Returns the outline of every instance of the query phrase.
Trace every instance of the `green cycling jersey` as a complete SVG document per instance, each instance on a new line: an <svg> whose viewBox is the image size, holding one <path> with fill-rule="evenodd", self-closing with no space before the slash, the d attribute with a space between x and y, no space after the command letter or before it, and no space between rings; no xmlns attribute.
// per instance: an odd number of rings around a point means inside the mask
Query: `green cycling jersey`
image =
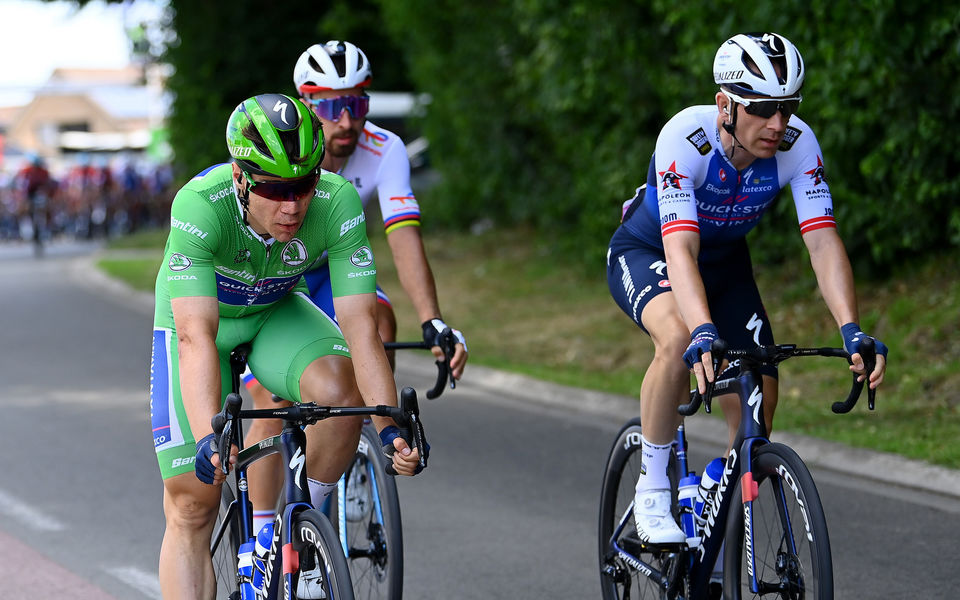
<svg viewBox="0 0 960 600"><path fill-rule="evenodd" d="M218 298L221 318L240 318L265 310L295 289L306 291L301 275L327 251L334 297L375 292L376 267L366 234L363 210L356 190L339 175L324 171L319 179L314 197L296 236L287 243L266 240L245 223L243 209L236 197L230 164L221 164L201 172L178 192L171 209L171 227L156 285L155 327L174 327L170 302L172 298L192 296L214 296Z"/></svg>

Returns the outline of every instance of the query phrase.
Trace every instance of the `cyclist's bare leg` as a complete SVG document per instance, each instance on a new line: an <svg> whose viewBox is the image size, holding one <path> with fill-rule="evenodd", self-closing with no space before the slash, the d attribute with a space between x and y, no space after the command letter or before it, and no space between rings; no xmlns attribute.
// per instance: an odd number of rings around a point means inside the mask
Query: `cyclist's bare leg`
<svg viewBox="0 0 960 600"><path fill-rule="evenodd" d="M397 324L394 312L390 305L377 301L377 324L378 332L383 342L392 342L396 341ZM395 351L387 349L386 354L392 371L395 371Z"/></svg>
<svg viewBox="0 0 960 600"><path fill-rule="evenodd" d="M306 428L307 440L307 469L310 477L321 482L334 483L339 479L354 456L357 450L362 422L361 418L339 417L322 421ZM363 406L363 401L357 386L351 359L345 356L329 355L317 359L308 365L300 379L301 399L305 402L314 402L320 405L339 406Z"/></svg>
<svg viewBox="0 0 960 600"><path fill-rule="evenodd" d="M690 385L690 374L681 357L689 343L689 332L681 317L672 292L659 294L647 304L640 317L654 344L654 357L644 376L641 388L641 421L643 425L643 436L650 443L660 445L669 444L674 438L681 419L676 407L687 397Z"/></svg>
<svg viewBox="0 0 960 600"><path fill-rule="evenodd" d="M162 595L166 600L181 599L211 599L215 597L216 586L210 553L210 540L218 511L221 489L220 485L203 484L192 471L164 480L163 502L166 526L161 548L159 564L159 577Z"/></svg>
<svg viewBox="0 0 960 600"><path fill-rule="evenodd" d="M283 479L282 458L278 453L251 464L248 469L249 495L254 511L273 511L282 486ZM244 440L245 447L269 437L279 435L282 429L283 423L281 419L251 419ZM265 409L282 407L292 405L287 400L276 404L272 399L272 393L256 381L248 388L255 409Z"/></svg>

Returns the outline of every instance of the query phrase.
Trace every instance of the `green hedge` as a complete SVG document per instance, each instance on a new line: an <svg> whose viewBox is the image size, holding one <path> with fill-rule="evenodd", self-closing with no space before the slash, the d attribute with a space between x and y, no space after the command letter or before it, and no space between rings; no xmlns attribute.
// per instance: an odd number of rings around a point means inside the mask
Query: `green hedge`
<svg viewBox="0 0 960 600"><path fill-rule="evenodd" d="M520 0L471 3L451 0L340 0L303 7L295 3L275 3L268 11L260 1L238 0L226 11L214 3L171 0L178 41L164 56L177 69L169 84L176 97L169 130L182 177L226 158L222 135L227 115L242 98L266 91L292 91L291 65L307 45L330 38L351 39L365 49L373 65L376 89L428 92L433 100L420 126L430 140L431 160L442 176L440 186L421 196L427 223L463 228L480 220L530 224L571 261L594 269L618 221L620 205L644 179L657 133L667 119L685 106L713 102L712 59L722 40L737 32L771 30L786 35L802 49L808 72L800 114L815 130L822 146L839 225L859 272L884 273L895 259L960 245L960 150L953 134L960 113L960 13L950 2L869 0L856 3L786 1L774 3L676 2L661 0ZM776 261L802 247L790 194L784 194L752 237L758 260Z"/></svg>
<svg viewBox="0 0 960 600"><path fill-rule="evenodd" d="M502 222L526 221L591 262L601 255L618 219L620 203L644 180L658 130L671 115L687 105L713 103L712 58L721 42L736 32L770 30L786 35L802 50L808 72L800 115L818 132L841 231L858 267L883 273L897 257L960 244L959 148L949 131L956 127L960 97L960 12L948 3L877 0L855 3L791 1L760 3L583 0L464 3L453 0L382 0L385 26L403 45L414 83L434 98L423 125L431 143L432 162L444 176L442 185L425 199L428 215L460 227L486 217ZM753 241L768 261L801 248L791 197L784 193Z"/></svg>

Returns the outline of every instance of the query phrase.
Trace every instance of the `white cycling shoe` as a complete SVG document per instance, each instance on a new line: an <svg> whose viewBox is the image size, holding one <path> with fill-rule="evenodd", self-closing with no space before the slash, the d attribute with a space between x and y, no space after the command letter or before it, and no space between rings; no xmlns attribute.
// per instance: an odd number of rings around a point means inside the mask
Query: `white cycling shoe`
<svg viewBox="0 0 960 600"><path fill-rule="evenodd" d="M635 497L634 516L638 534L641 541L652 544L677 544L686 542L686 536L677 524L671 513L671 490L656 489L638 491Z"/></svg>
<svg viewBox="0 0 960 600"><path fill-rule="evenodd" d="M318 567L310 570L302 570L297 584L296 595L298 599L309 600L317 600L326 599L327 597L323 588L322 577L322 570Z"/></svg>

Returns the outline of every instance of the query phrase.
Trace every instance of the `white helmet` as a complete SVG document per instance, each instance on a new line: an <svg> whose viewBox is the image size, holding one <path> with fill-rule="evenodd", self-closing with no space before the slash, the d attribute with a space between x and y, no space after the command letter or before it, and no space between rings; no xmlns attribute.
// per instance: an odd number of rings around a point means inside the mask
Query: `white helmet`
<svg viewBox="0 0 960 600"><path fill-rule="evenodd" d="M300 93L309 93L334 89L347 89L369 85L372 79L372 74L366 54L351 42L331 40L322 45L314 44L301 54L296 64L294 72L294 83Z"/></svg>
<svg viewBox="0 0 960 600"><path fill-rule="evenodd" d="M714 82L739 94L754 94L774 97L791 96L799 92L803 84L805 72L802 57L794 45L784 37L775 33L737 34L723 43L718 50L713 63ZM779 76L774 65L779 65L780 72Z"/></svg>

